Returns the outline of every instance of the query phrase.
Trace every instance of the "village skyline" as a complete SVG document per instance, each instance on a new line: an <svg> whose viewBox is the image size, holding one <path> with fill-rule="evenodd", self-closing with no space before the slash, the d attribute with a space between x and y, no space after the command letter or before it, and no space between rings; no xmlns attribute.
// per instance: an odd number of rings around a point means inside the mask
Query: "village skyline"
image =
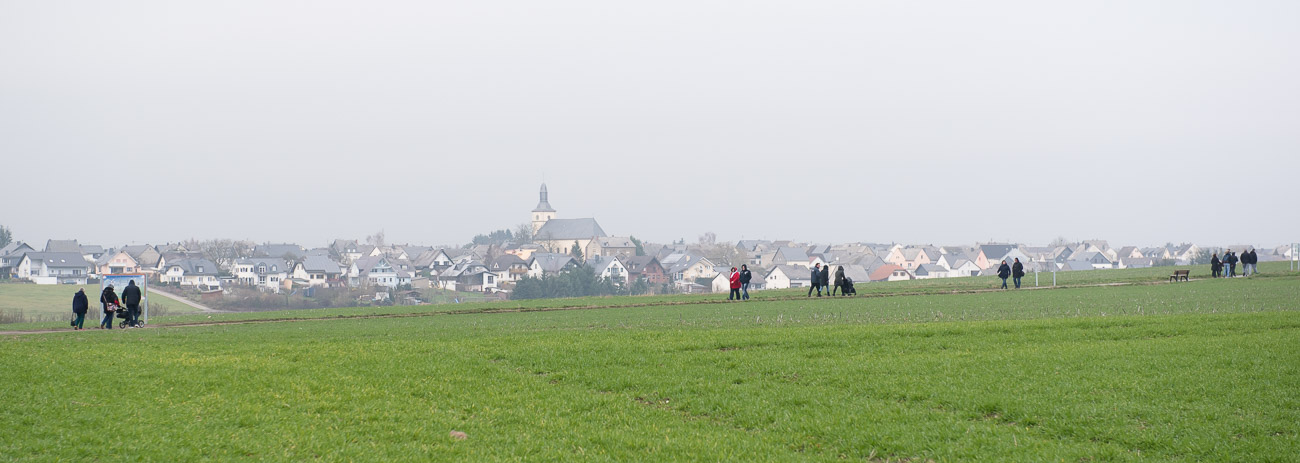
<svg viewBox="0 0 1300 463"><path fill-rule="evenodd" d="M638 7L577 0L562 8L534 3L420 3L387 9L326 2L307 9L291 3L159 6L150 2L24 3L0 18L0 145L7 195L0 205L0 221L26 241L60 236L105 244L221 238L312 244L384 230L393 242L452 243L523 221L539 183L548 183L563 217L597 217L613 233L666 242L711 231L727 239L796 239L809 242L1048 242L1060 236L1128 243L1284 243L1299 239L1300 219L1291 202L1300 169L1300 60L1289 60L1300 31L1287 21L1292 2L1266 0L1251 8L1204 2L1171 10L1164 4L888 3L834 0L801 5L664 2Z"/></svg>

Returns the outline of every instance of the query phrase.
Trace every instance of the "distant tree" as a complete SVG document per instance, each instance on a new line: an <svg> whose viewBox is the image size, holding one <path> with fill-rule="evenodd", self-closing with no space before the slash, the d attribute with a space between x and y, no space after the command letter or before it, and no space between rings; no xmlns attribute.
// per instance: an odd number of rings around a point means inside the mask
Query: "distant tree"
<svg viewBox="0 0 1300 463"><path fill-rule="evenodd" d="M698 239L699 244L703 245L710 246L716 243L717 235L713 232L709 231L700 236Z"/></svg>
<svg viewBox="0 0 1300 463"><path fill-rule="evenodd" d="M1217 247L1207 247L1202 249L1192 257L1191 262L1194 265L1208 265L1217 253L1221 259L1224 250Z"/></svg>
<svg viewBox="0 0 1300 463"><path fill-rule="evenodd" d="M12 242L12 234L10 229L6 226L0 225L0 247L6 246Z"/></svg>
<svg viewBox="0 0 1300 463"><path fill-rule="evenodd" d="M642 242L634 236L631 236L630 239L635 246L635 256L644 256L645 253Z"/></svg>
<svg viewBox="0 0 1300 463"><path fill-rule="evenodd" d="M480 234L475 236L470 243L473 245L501 245L512 242L514 238L513 234L509 229L493 230L487 234Z"/></svg>
<svg viewBox="0 0 1300 463"><path fill-rule="evenodd" d="M582 250L578 241L576 239L571 249L571 253L575 260L579 262L583 262L585 261Z"/></svg>
<svg viewBox="0 0 1300 463"><path fill-rule="evenodd" d="M608 279L597 277L588 265L582 264L572 269L558 274L549 274L539 278L525 277L517 282L513 294L513 299L530 299L591 296L597 296L618 294L623 290Z"/></svg>
<svg viewBox="0 0 1300 463"><path fill-rule="evenodd" d="M631 295L641 295L646 294L650 292L650 286L647 281L643 278L639 278L632 283L628 289L628 293Z"/></svg>
<svg viewBox="0 0 1300 463"><path fill-rule="evenodd" d="M255 246L253 242L245 240L219 239L213 239L205 241L192 243L193 249L189 244L185 246L190 249L201 253L206 258L217 264L219 268L230 269L237 259L251 255Z"/></svg>
<svg viewBox="0 0 1300 463"><path fill-rule="evenodd" d="M1059 236L1048 245L1053 247L1062 246L1070 244L1070 242L1065 236Z"/></svg>
<svg viewBox="0 0 1300 463"><path fill-rule="evenodd" d="M532 224L526 222L517 225L514 231L514 238L516 243L522 244L532 242L533 238L533 231Z"/></svg>
<svg viewBox="0 0 1300 463"><path fill-rule="evenodd" d="M385 233L382 229L374 234L366 237L365 239L367 243L376 247L382 247L386 244L385 237Z"/></svg>

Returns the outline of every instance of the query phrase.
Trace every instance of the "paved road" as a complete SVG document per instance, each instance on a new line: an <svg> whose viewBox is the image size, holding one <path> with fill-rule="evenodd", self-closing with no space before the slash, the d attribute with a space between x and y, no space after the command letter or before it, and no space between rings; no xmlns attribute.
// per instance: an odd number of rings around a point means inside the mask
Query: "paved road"
<svg viewBox="0 0 1300 463"><path fill-rule="evenodd" d="M189 300L183 297L176 295L154 288L150 288L149 292L158 294L184 304L195 308L204 313L222 313L227 311L225 311L214 309L198 303Z"/></svg>

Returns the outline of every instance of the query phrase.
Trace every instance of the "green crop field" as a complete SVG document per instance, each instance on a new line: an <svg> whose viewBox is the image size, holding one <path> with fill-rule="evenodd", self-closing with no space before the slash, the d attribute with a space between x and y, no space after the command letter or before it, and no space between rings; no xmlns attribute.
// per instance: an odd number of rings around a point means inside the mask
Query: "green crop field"
<svg viewBox="0 0 1300 463"><path fill-rule="evenodd" d="M61 322L61 326L67 326L67 320L71 315L71 304L73 296L78 288L84 288L93 310L98 306L100 288L99 284L83 285L43 285L12 283L0 283L0 314L8 315L0 318L7 319L13 318L30 321L48 321L53 320ZM151 315L160 313L169 314L181 314L198 312L194 308L157 294L149 294ZM93 314L88 315L88 319L97 319L97 315Z"/></svg>
<svg viewBox="0 0 1300 463"><path fill-rule="evenodd" d="M163 317L155 329L0 335L0 461L61 460L479 461L483 460L756 461L819 460L914 461L1295 461L1300 452L1300 274L1283 272L1284 264L1257 278L1158 283L1170 269L1082 272L1060 289L987 292L993 282L977 278L868 285L858 298L799 298L794 291L768 291L749 303L712 303L718 295L574 299L432 306ZM230 324L183 326L213 320ZM41 330L42 323L13 326Z"/></svg>

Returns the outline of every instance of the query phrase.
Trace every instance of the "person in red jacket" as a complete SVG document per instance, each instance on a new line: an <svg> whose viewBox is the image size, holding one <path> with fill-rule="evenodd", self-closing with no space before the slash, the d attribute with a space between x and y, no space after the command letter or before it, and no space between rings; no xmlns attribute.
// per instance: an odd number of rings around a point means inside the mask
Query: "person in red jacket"
<svg viewBox="0 0 1300 463"><path fill-rule="evenodd" d="M740 300L741 297L740 292L741 283L740 282L740 274L735 267L731 267L731 274L729 278L730 284L730 293L728 299L729 301L734 300Z"/></svg>

